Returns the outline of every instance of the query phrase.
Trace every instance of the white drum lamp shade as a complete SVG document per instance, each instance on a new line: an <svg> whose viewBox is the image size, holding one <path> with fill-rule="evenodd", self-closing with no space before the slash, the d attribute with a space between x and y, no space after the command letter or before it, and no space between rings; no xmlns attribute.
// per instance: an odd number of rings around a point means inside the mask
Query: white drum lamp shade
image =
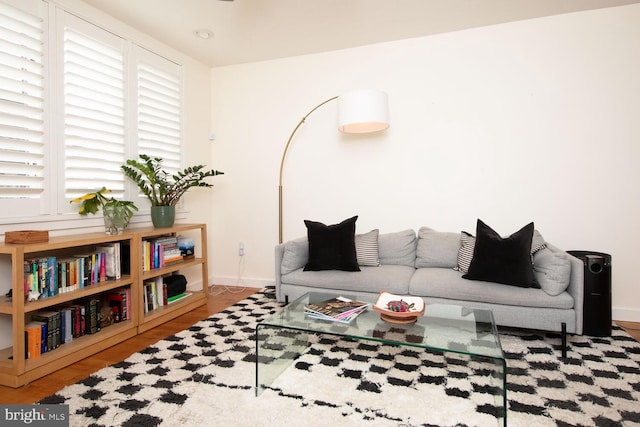
<svg viewBox="0 0 640 427"><path fill-rule="evenodd" d="M343 94L338 97L338 128L341 132L348 133L369 133L383 130L389 128L389 117L388 98L386 93L374 90L358 90Z"/></svg>

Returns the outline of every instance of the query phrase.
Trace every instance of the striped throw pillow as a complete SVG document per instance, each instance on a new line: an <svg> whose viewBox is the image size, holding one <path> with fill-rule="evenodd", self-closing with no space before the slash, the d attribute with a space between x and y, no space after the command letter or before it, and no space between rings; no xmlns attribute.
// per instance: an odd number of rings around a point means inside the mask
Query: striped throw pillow
<svg viewBox="0 0 640 427"><path fill-rule="evenodd" d="M462 230L461 235L461 245L458 254L457 261L457 265L454 269L462 272L467 274L473 256L475 244L475 237L468 233Z"/></svg>
<svg viewBox="0 0 640 427"><path fill-rule="evenodd" d="M355 244L357 261L360 266L380 266L378 247L378 242L379 230L375 229L367 233L355 235Z"/></svg>

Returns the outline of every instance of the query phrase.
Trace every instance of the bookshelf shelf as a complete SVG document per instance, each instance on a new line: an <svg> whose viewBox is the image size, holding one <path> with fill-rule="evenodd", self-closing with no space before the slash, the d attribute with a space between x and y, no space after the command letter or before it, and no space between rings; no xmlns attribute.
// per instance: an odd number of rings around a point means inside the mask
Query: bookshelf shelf
<svg viewBox="0 0 640 427"><path fill-rule="evenodd" d="M80 289L65 293L60 294L35 301L31 301L24 304L24 312L27 313L44 309L53 305L57 305L98 294L123 287L131 283L132 279L130 275L125 275L121 280L110 280L90 285Z"/></svg>
<svg viewBox="0 0 640 427"><path fill-rule="evenodd" d="M53 237L48 242L31 244L0 244L0 384L12 387L19 387L27 383L85 358L205 304L207 300L207 259L206 224L180 224L170 228L156 229L151 227L130 229L119 235L109 235L98 233ZM101 300L103 305L117 293L126 293L128 301L127 319L104 327L98 332L77 336L53 349L31 358L25 357L26 337L25 326L43 312L59 312L75 304L92 299ZM32 288L33 282L24 282L32 273L30 268L25 273L25 263L42 258L61 260L96 251L104 245L120 243L122 273L117 280L104 278L92 284L84 278L87 285L65 292L51 291L54 295L27 302L25 287ZM187 259L179 263L149 271L143 271L143 246L146 240L167 236L187 235L194 240L196 249L200 252L196 258ZM157 280L172 274L185 274L195 281L195 289L189 289L191 296L165 306L160 306L149 312L145 312L143 289L145 280ZM11 289L14 298L4 296ZM60 278L60 270L55 270L56 277Z"/></svg>
<svg viewBox="0 0 640 427"><path fill-rule="evenodd" d="M0 302L0 314L6 314L11 315L13 310L13 306L12 302L9 298L3 297L2 296L2 300Z"/></svg>
<svg viewBox="0 0 640 427"><path fill-rule="evenodd" d="M111 325L94 334L87 335L77 338L72 341L61 346L34 359L26 359L26 370L36 369L46 365L52 361L65 357L72 357L76 352L81 351L97 343L107 339L115 337L121 334L132 334L128 336L134 336L133 326L133 322L129 320Z"/></svg>
<svg viewBox="0 0 640 427"><path fill-rule="evenodd" d="M143 280L151 279L159 275L163 275L172 273L176 271L185 269L196 265L200 265L204 263L204 260L200 258L197 258L192 260L184 261L181 263L172 265L167 267L159 268L148 271L144 271L142 274Z"/></svg>

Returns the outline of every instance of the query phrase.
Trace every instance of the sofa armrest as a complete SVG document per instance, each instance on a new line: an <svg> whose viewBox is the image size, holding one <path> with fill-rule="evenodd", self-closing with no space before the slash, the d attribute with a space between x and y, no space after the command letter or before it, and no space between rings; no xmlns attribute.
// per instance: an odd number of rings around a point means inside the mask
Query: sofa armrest
<svg viewBox="0 0 640 427"><path fill-rule="evenodd" d="M574 309L576 313L576 334L582 335L584 314L583 308L584 296L584 266L581 260L554 246L548 243L547 242L547 247L554 252L562 252L567 256L571 263L571 272L569 285L566 292L570 294L574 301Z"/></svg>
<svg viewBox="0 0 640 427"><path fill-rule="evenodd" d="M285 301L284 300L284 296L281 295L282 274L282 270L281 268L284 255L285 248L285 244L283 243L276 245L275 250L275 285L276 299L281 302Z"/></svg>

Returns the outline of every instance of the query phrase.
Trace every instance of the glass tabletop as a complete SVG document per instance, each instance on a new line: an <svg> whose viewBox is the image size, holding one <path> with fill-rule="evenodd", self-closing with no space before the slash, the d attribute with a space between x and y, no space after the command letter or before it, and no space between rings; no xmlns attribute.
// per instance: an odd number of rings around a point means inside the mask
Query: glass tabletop
<svg viewBox="0 0 640 427"><path fill-rule="evenodd" d="M269 318L262 321L261 325L318 333L329 334L351 338L377 341L387 344L395 344L425 348L447 352L452 352L499 359L504 359L499 336L491 310L477 309L454 305L438 304L427 304L424 315L419 317L415 323L405 324L390 323L382 320L379 312L373 310L372 305L348 324L311 318L304 313L304 305L311 303L317 303L335 298L336 294L308 293L297 299ZM349 295L339 295L346 298L357 300L359 298Z"/></svg>

